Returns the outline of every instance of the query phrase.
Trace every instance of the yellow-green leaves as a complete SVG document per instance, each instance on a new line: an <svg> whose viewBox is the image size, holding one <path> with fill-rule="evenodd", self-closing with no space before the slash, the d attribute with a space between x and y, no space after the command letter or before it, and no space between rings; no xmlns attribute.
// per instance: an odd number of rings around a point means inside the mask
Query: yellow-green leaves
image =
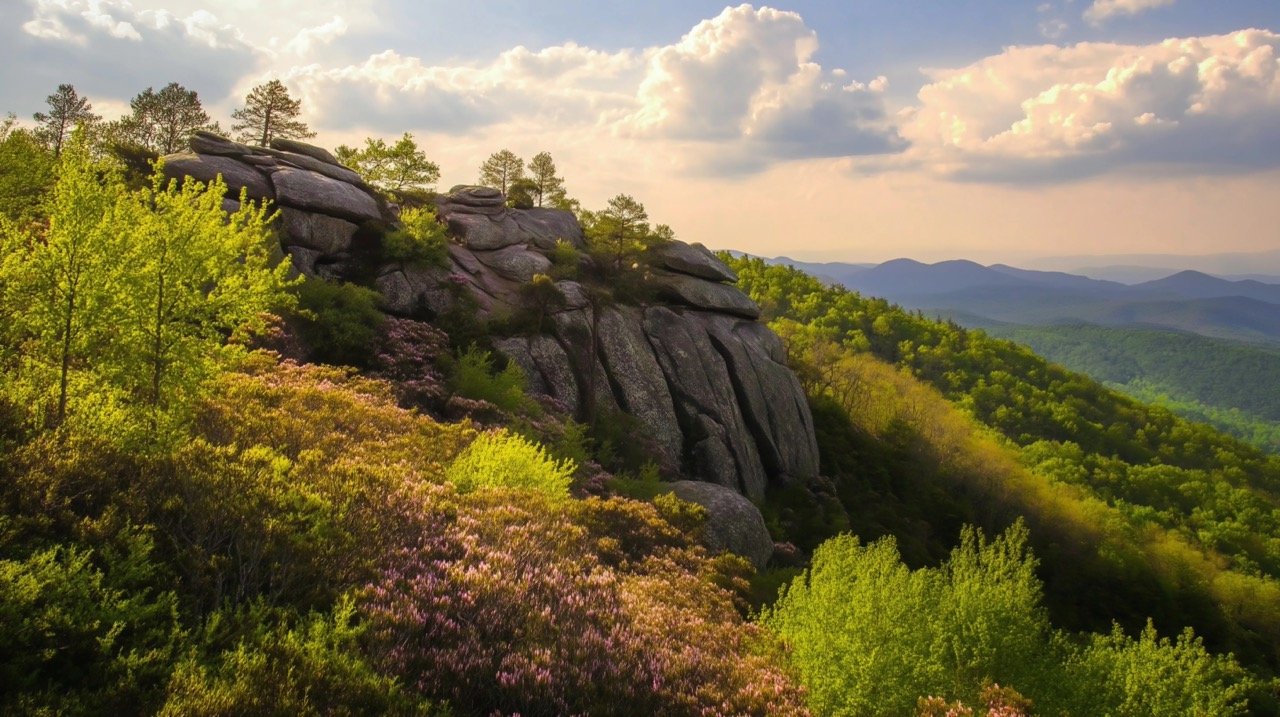
<svg viewBox="0 0 1280 717"><path fill-rule="evenodd" d="M65 147L47 211L47 226L2 227L5 252L0 267L0 302L10 330L7 345L18 348L5 371L12 390L34 399L29 420L33 425L76 425L90 430L107 429L120 440L162 434L166 426L180 422L201 382L229 358L226 342L232 333L264 328L266 312L284 306L287 266L273 258L267 211L246 202L229 218L222 209L225 184L166 183L158 172L151 187L132 192L115 169L92 160L81 136ZM133 413L136 431L120 430L120 409Z"/></svg>
<svg viewBox="0 0 1280 717"><path fill-rule="evenodd" d="M568 490L575 467L571 462L551 458L542 447L518 435L502 430L482 434L456 458L446 471L446 477L462 493L488 488L527 490L543 493L554 499L568 498Z"/></svg>

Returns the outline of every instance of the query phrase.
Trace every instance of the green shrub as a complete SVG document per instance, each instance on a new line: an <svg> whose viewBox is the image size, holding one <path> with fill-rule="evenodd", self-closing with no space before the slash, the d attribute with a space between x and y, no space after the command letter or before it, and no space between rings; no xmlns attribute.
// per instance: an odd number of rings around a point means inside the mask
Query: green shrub
<svg viewBox="0 0 1280 717"><path fill-rule="evenodd" d="M482 434L456 458L446 471L446 477L463 493L485 488L504 488L537 491L557 499L566 497L576 467L569 461L552 459L543 448L518 435L501 430Z"/></svg>
<svg viewBox="0 0 1280 717"><path fill-rule="evenodd" d="M447 242L447 227L439 222L433 209L422 206L422 208L406 208L401 213L400 219L401 227L386 234L383 239L382 246L383 258L388 261L445 267L448 263Z"/></svg>
<svg viewBox="0 0 1280 717"><path fill-rule="evenodd" d="M1117 624L1110 635L1094 635L1086 648L1075 655L1069 666L1074 684L1092 687L1074 693L1077 714L1156 715L1212 715L1225 717L1246 713L1245 696L1253 686L1252 681L1232 658L1208 653L1189 627L1175 640L1160 638L1150 621L1137 639L1129 638Z"/></svg>
<svg viewBox="0 0 1280 717"><path fill-rule="evenodd" d="M300 331L314 358L327 363L364 367L369 363L379 327L386 317L378 308L379 295L375 291L349 283L332 283L317 279L307 279L297 286Z"/></svg>
<svg viewBox="0 0 1280 717"><path fill-rule="evenodd" d="M564 239L558 239L549 255L552 265L552 276L556 279L573 279L577 278L583 254L570 242Z"/></svg>
<svg viewBox="0 0 1280 717"><path fill-rule="evenodd" d="M168 674L176 641L180 638L175 594L155 591L154 586L162 583L150 558L151 542L144 536L135 533L118 537L127 540L126 550L116 555L98 554L71 545L41 550L22 560L0 560L0 700L0 714L109 714L138 713L154 702Z"/></svg>
<svg viewBox="0 0 1280 717"><path fill-rule="evenodd" d="M537 404L530 399L526 391L526 378L519 366L509 361L503 369L495 371L493 356L488 352L473 345L455 359L448 382L450 389L457 395L470 399L488 402L500 410L513 413L536 410Z"/></svg>
<svg viewBox="0 0 1280 717"><path fill-rule="evenodd" d="M301 619L260 605L250 609L214 614L204 633L206 645L227 641L226 631L239 640L203 659L197 653L187 657L177 667L168 686L168 697L159 715L191 717L263 717L303 715L421 715L444 714L402 689L395 679L378 673L364 654L359 643L364 627L355 623L355 610L351 602L343 599L330 614L313 613Z"/></svg>

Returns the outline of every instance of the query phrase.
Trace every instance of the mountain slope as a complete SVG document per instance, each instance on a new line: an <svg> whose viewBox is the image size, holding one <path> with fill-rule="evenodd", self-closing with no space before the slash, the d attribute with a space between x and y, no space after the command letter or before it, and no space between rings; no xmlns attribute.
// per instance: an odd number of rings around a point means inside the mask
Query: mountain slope
<svg viewBox="0 0 1280 717"><path fill-rule="evenodd" d="M1231 649L1255 665L1280 666L1280 460L1204 425L1188 422L1161 408L1143 404L1050 363L1015 344L924 318L884 302L825 285L787 267L768 267L762 261L736 260L731 264L752 296L772 311L773 325L786 341L792 361L813 398L825 474L833 477L835 492L848 491L843 506L931 555L928 537L958 522L974 522L996 531L1020 515L1027 518L1049 592L1048 601L1059 623L1103 630L1114 619L1136 630L1149 615L1166 633L1190 624L1218 649ZM873 380L858 368L869 358L891 365L902 380ZM964 434L952 424L966 416L978 423L976 434L954 443L943 437ZM879 431L887 445L865 442L866 430ZM955 407L948 410L926 397L932 391Z"/></svg>
<svg viewBox="0 0 1280 717"><path fill-rule="evenodd" d="M984 328L989 334L1023 343L1048 359L1149 401L1164 396L1160 403L1198 420L1207 420L1229 432L1273 450L1280 449L1280 391L1280 350L1183 333L1145 329L1074 325L1036 327L993 325Z"/></svg>

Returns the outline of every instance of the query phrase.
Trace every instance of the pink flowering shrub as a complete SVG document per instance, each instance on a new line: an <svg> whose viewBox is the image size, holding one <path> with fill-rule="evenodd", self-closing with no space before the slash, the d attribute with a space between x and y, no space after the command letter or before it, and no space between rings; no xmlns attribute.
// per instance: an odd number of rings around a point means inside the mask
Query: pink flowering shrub
<svg viewBox="0 0 1280 717"><path fill-rule="evenodd" d="M985 706L985 710L979 714L972 708L959 701L948 703L944 698L933 696L920 698L918 702L918 717L1029 717L1032 713L1032 702L1011 688L1003 687L993 683L983 687L980 698Z"/></svg>
<svg viewBox="0 0 1280 717"><path fill-rule="evenodd" d="M730 596L697 573L708 562L700 549L673 550L661 557L625 561L621 547L579 523L584 503L563 510L536 494L485 492L464 498L453 520L424 530L418 544L395 551L382 574L365 591L364 610L370 618L373 655L427 698L448 700L459 712L534 715L607 714L806 714L800 692L778 665L761 633L743 621ZM612 566L601 560L594 547L610 552Z"/></svg>

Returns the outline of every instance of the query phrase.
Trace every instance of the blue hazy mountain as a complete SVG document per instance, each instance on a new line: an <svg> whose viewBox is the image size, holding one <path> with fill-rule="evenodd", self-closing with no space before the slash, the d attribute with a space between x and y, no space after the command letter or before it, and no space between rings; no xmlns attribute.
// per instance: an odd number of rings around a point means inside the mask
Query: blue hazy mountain
<svg viewBox="0 0 1280 717"><path fill-rule="evenodd" d="M867 295L876 296L975 328L1004 324L1049 325L1084 323L1102 326L1153 328L1194 333L1217 338L1258 343L1280 344L1280 285L1251 279L1229 280L1190 270L1135 284L1096 279L1066 272L1030 270L1002 264L986 266L963 259L930 264L903 258L876 265L799 262L785 258L778 260Z"/></svg>

